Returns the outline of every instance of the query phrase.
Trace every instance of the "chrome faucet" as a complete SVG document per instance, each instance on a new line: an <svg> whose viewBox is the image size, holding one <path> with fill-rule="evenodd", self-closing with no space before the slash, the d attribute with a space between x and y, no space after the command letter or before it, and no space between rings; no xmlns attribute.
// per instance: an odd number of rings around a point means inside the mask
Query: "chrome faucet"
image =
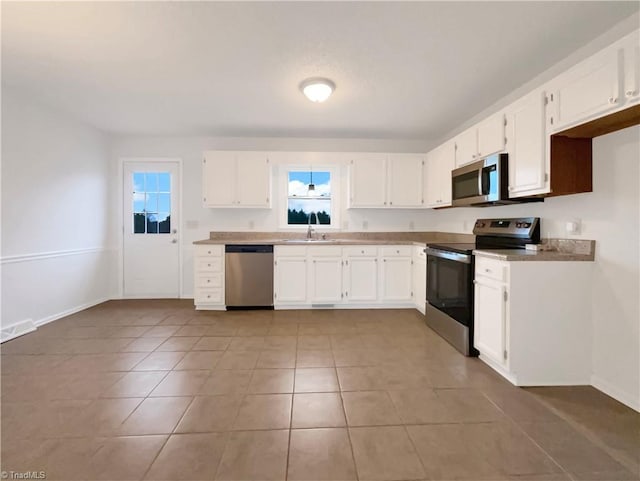
<svg viewBox="0 0 640 481"><path fill-rule="evenodd" d="M315 216L315 222L316 226L319 223L317 213L313 212L312 211L309 215L308 221L307 238L309 240L313 239L313 234L315 231L311 226L311 219L312 215Z"/></svg>

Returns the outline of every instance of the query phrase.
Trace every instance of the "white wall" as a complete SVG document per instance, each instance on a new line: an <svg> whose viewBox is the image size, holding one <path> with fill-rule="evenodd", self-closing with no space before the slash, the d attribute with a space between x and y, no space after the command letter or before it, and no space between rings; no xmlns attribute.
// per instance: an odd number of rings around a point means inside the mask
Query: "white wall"
<svg viewBox="0 0 640 481"><path fill-rule="evenodd" d="M1 324L3 328L28 319L37 323L51 320L79 308L108 298L109 265L106 250L110 216L108 200L109 178L108 140L104 134L34 101L31 96L2 85L2 311Z"/></svg>
<svg viewBox="0 0 640 481"><path fill-rule="evenodd" d="M640 410L640 185L640 125L593 139L593 192L547 199L542 203L483 208L459 208L437 212L435 228L440 231L470 233L475 219L484 217L540 216L543 237L596 239L596 260L594 268L592 293L585 293L585 300L592 303L592 320L585 319L585 329L593 329L593 384L614 397ZM582 233L576 236L568 235L565 229L566 221L581 219Z"/></svg>
<svg viewBox="0 0 640 481"><path fill-rule="evenodd" d="M198 137L182 138L160 137L118 137L113 140L111 176L114 186L113 191L121 195L122 181L119 166L123 158L175 157L183 160L183 177L182 181L183 209L181 220L183 259L183 297L191 297L193 293L193 241L208 238L210 231L280 231L279 210L287 207L283 202L286 195L282 164L320 165L319 163L337 165L340 170L339 209L340 229L351 231L361 231L365 222L369 231L408 231L412 222L414 231L430 230L437 213L427 210L382 211L378 210L347 210L347 156L336 154L340 152L426 152L433 143L420 141L349 139L249 138L218 138ZM299 157L288 154L282 159L274 162L273 209L207 209L202 206L202 157L205 150L254 150L274 152L316 152L310 155ZM114 296L122 295L118 278L114 289ZM120 247L121 239L117 235L112 240L112 245ZM116 212L114 224L121 226L121 216ZM119 233L120 229L114 228L113 232Z"/></svg>

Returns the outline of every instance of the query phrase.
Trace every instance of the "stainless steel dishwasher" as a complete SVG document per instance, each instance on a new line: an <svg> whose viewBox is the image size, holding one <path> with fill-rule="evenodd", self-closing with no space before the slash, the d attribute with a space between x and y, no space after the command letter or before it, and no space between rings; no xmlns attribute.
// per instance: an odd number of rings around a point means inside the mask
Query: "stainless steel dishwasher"
<svg viewBox="0 0 640 481"><path fill-rule="evenodd" d="M225 245L225 302L227 307L237 308L244 307L273 307L273 245Z"/></svg>

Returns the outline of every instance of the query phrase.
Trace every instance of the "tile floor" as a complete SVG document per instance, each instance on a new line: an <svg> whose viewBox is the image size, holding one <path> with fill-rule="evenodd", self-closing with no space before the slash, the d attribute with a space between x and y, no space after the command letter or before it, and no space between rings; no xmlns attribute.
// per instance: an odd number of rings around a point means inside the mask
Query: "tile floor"
<svg viewBox="0 0 640 481"><path fill-rule="evenodd" d="M638 480L640 472L640 415L589 387L518 389L507 383L479 360L464 358L424 325L421 314L410 310L356 310L195 312L189 301L112 301L43 326L35 332L2 345L2 471L44 471L48 479L75 480L451 480Z"/></svg>

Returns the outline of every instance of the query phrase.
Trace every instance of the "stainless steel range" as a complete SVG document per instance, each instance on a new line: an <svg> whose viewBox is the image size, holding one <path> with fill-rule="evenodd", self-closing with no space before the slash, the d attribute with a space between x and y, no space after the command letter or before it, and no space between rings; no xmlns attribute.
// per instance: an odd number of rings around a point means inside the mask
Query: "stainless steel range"
<svg viewBox="0 0 640 481"><path fill-rule="evenodd" d="M426 251L427 259L426 323L462 353L467 356L474 356L479 353L473 346L473 319L474 299L473 292L474 258L472 253L474 249L524 249L526 244L536 244L540 242L540 219L535 217L522 218L494 219L477 219L473 231L476 236L476 242L472 244L464 243L449 243L429 244Z"/></svg>

